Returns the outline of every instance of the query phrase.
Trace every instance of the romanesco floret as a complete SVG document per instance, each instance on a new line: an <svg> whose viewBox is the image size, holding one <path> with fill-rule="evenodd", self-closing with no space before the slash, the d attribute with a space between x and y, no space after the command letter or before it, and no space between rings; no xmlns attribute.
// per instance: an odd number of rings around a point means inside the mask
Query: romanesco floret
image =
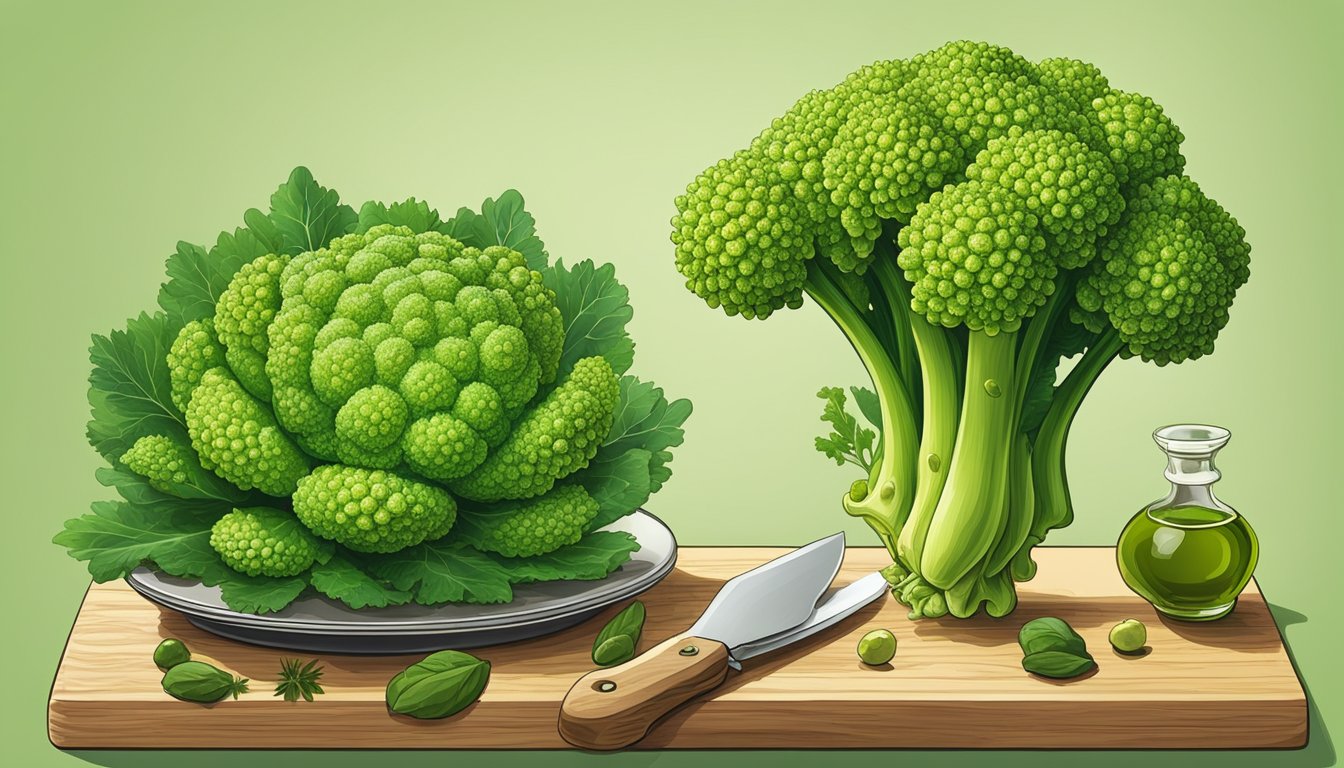
<svg viewBox="0 0 1344 768"><path fill-rule="evenodd" d="M456 518L456 503L448 493L439 488L402 477L391 472L339 465L327 465L318 468L300 481L293 497L294 510L300 521L318 535L360 552L382 553L395 552L423 541L441 538L451 529Z"/></svg>
<svg viewBox="0 0 1344 768"><path fill-rule="evenodd" d="M288 577L302 573L310 567L318 556L320 544L290 513L274 509L258 507L234 510L217 520L211 530L210 545L231 569L250 576Z"/></svg>
<svg viewBox="0 0 1344 768"><path fill-rule="evenodd" d="M203 466L244 490L257 489L271 496L288 496L293 492L299 479L308 472L307 459L279 427L268 410L250 394L224 368L215 368L206 372L192 394L186 413L186 421L192 444Z"/></svg>
<svg viewBox="0 0 1344 768"><path fill-rule="evenodd" d="M169 369L171 398L178 409L185 413L192 391L196 388L205 372L213 368L226 365L225 351L215 336L213 320L207 319L189 321L181 330L170 347L166 359Z"/></svg>
<svg viewBox="0 0 1344 768"><path fill-rule="evenodd" d="M272 395L272 385L266 374L265 367L269 345L267 329L280 306L280 277L289 259L285 256L270 254L243 265L217 300L214 320L217 337L225 348L228 364L241 384L253 395L268 402Z"/></svg>
<svg viewBox="0 0 1344 768"><path fill-rule="evenodd" d="M413 234L409 228L378 225L363 233L336 238L327 248L293 257L280 275L281 308L271 327L267 370L275 386L274 406L280 423L311 453L346 465L386 469L407 467L439 482L464 476L486 459L481 445L497 446L541 385L553 381L563 343L563 324L552 293L518 253L503 247L470 248L436 231Z"/></svg>
<svg viewBox="0 0 1344 768"><path fill-rule="evenodd" d="M139 438L119 459L132 471L146 478L153 488L166 493L171 493L175 485L179 486L188 482L191 478L190 470L196 461L190 450L165 435L150 435Z"/></svg>
<svg viewBox="0 0 1344 768"><path fill-rule="evenodd" d="M559 480L587 466L610 429L619 395L618 378L605 358L595 356L579 360L565 379L517 423L513 431L496 450L472 473L450 484L453 491L466 498L483 502L529 498L546 492Z"/></svg>
<svg viewBox="0 0 1344 768"><path fill-rule="evenodd" d="M598 504L581 485L561 484L540 496L463 517L462 526L466 539L476 547L510 557L528 557L545 554L578 541L582 536L585 528L598 512Z"/></svg>

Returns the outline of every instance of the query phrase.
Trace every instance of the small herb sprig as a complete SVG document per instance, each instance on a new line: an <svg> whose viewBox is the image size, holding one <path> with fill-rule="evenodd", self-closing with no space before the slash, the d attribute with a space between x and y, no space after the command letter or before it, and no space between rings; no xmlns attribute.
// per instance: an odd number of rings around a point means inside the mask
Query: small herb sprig
<svg viewBox="0 0 1344 768"><path fill-rule="evenodd" d="M315 658L304 665L299 659L282 659L282 665L279 684L275 688L274 696L283 696L285 701L297 701L300 697L309 702L314 701L314 695L324 693L319 681L323 674L323 668L319 666Z"/></svg>

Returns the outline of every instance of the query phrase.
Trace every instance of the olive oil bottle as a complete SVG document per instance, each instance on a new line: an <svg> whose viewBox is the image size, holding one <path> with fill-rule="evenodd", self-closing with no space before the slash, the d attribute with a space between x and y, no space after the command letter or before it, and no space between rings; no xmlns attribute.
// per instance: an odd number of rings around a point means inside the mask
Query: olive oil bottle
<svg viewBox="0 0 1344 768"><path fill-rule="evenodd" d="M1217 619L1231 612L1238 596L1249 581L1258 558L1258 540L1250 525L1237 511L1214 496L1211 486L1222 476L1213 465L1214 455L1230 440L1230 432L1220 427L1200 425L1174 425L1155 430L1154 439L1169 457L1165 475L1172 485L1169 495L1142 508L1124 528L1117 544L1117 565L1127 585L1164 614L1180 619L1202 621Z"/></svg>

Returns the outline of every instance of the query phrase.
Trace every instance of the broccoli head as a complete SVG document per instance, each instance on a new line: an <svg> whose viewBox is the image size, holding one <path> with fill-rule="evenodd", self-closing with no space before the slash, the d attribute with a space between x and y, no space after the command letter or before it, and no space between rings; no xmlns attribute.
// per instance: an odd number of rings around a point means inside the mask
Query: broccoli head
<svg viewBox="0 0 1344 768"><path fill-rule="evenodd" d="M808 92L745 147L698 174L677 198L671 233L676 267L689 290L726 314L762 319L811 299L830 315L864 363L876 389L860 406L882 433L867 477L852 484L841 505L872 526L893 557L892 585L916 616L1010 611L1016 598L1011 581L1031 576L1030 549L1073 517L1063 473L1063 440L1086 391L1112 358L1136 356L1163 365L1208 355L1247 274L1249 247L1238 223L1185 176L1182 131L1151 97L1114 88L1094 65L1064 57L1034 63L1001 46L960 40L904 60L880 61L859 69L831 88ZM858 431L839 406L827 405L836 433L817 441L829 455L857 455ZM1086 356L1065 381L1054 380L1058 360L1085 351Z"/></svg>

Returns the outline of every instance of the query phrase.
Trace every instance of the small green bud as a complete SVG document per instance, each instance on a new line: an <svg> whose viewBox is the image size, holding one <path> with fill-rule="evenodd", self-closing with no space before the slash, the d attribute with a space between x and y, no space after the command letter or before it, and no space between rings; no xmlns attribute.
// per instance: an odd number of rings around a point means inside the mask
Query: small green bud
<svg viewBox="0 0 1344 768"><path fill-rule="evenodd" d="M897 641L893 633L885 629L878 629L865 634L860 640L857 647L858 656L864 663L874 667L889 663L896 653Z"/></svg>
<svg viewBox="0 0 1344 768"><path fill-rule="evenodd" d="M992 379L987 379L984 383L984 389L991 398L997 398L1001 396L1002 392L1000 387L996 380Z"/></svg>
<svg viewBox="0 0 1344 768"><path fill-rule="evenodd" d="M894 481L889 480L883 484L881 491L881 498L884 500L889 500L894 497L896 488Z"/></svg>
<svg viewBox="0 0 1344 768"><path fill-rule="evenodd" d="M1143 649L1147 641L1147 635L1146 626L1141 622L1135 619L1128 619L1117 624L1110 630L1109 641L1116 650L1125 653L1134 653Z"/></svg>
<svg viewBox="0 0 1344 768"><path fill-rule="evenodd" d="M848 495L850 500L854 502L861 502L867 496L869 489L867 479L860 479L853 482L850 487Z"/></svg>
<svg viewBox="0 0 1344 768"><path fill-rule="evenodd" d="M929 453L926 460L930 471L937 473L941 466L941 460L937 453Z"/></svg>
<svg viewBox="0 0 1344 768"><path fill-rule="evenodd" d="M166 671L177 665L190 660L191 654L183 642L174 638L167 638L162 641L153 652L153 661L159 669Z"/></svg>

